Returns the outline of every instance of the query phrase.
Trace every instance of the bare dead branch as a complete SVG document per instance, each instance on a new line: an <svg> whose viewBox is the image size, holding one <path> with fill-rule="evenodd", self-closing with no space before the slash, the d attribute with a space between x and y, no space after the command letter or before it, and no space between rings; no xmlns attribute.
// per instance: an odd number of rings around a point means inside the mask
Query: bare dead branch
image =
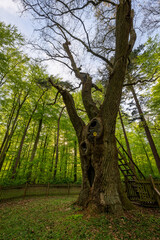
<svg viewBox="0 0 160 240"><path fill-rule="evenodd" d="M68 9L68 11L61 12L61 15L56 14L58 15L55 16L61 16L68 13L76 11L81 10L85 8L90 4L94 6L95 8L97 6L102 2L104 1L99 1L96 3L93 1L87 1L87 3L80 7L79 7ZM62 4L64 4L64 2L60 0L56 0ZM113 4L114 6L114 3Z"/></svg>
<svg viewBox="0 0 160 240"><path fill-rule="evenodd" d="M60 92L58 91L56 94L55 98L53 103L49 103L46 105L55 105L57 101L58 97L58 96Z"/></svg>
<svg viewBox="0 0 160 240"><path fill-rule="evenodd" d="M155 78L153 78L153 75L150 79L146 79L140 80L140 79L135 82L131 82L124 84L123 83L123 87L129 86L133 86L138 84L139 83L143 84L144 83L148 83L155 82L160 76L158 76Z"/></svg>

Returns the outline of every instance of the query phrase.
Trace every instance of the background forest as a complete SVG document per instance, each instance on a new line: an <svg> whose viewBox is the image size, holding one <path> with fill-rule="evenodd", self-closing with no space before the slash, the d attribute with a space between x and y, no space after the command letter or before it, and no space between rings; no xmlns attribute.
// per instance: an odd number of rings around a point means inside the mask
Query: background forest
<svg viewBox="0 0 160 240"><path fill-rule="evenodd" d="M14 185L26 183L81 183L81 170L80 161L76 136L61 97L54 88L41 80L49 77L45 66L39 63L38 59L33 60L28 57L26 53L27 46L24 39L15 26L7 25L1 21L0 26L0 128L0 185ZM149 38L145 45L140 46L131 54L132 62L129 69L131 78L129 83L124 84L121 106L117 120L116 136L133 160L147 178L151 173L153 177L158 178L158 170L156 162L156 156L160 154L160 77L160 48L159 35L153 39ZM72 90L76 104L76 108L85 122L87 121L79 90ZM102 71L96 81L97 87L102 88L101 92L94 91L94 99L98 105L103 97L103 72ZM58 76L52 76L55 82L59 83L69 90L72 86L72 82L65 82Z"/></svg>

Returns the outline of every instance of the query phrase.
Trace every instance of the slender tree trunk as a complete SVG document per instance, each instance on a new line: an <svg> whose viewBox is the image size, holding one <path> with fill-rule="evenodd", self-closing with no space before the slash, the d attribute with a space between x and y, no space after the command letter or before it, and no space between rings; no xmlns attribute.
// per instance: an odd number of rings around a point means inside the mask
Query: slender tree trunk
<svg viewBox="0 0 160 240"><path fill-rule="evenodd" d="M64 154L65 152L64 159L64 179L66 179L67 175L67 171L68 157L68 146L65 146L65 150Z"/></svg>
<svg viewBox="0 0 160 240"><path fill-rule="evenodd" d="M39 143L40 134L42 127L42 123L43 119L41 118L39 122L38 130L37 133L36 137L32 151L31 155L30 162L33 162L34 157L37 149L38 141Z"/></svg>
<svg viewBox="0 0 160 240"><path fill-rule="evenodd" d="M17 124L13 126L15 127L11 129L11 133L7 136L9 137L7 138L2 151L0 155L0 171L2 168L3 164L5 160L6 155L11 144L11 140L14 133L16 129L17 125Z"/></svg>
<svg viewBox="0 0 160 240"><path fill-rule="evenodd" d="M54 162L55 152L56 154L56 136L55 138L54 145L52 154L51 163L50 171L52 174Z"/></svg>
<svg viewBox="0 0 160 240"><path fill-rule="evenodd" d="M15 104L15 98L13 104L11 111L11 112L8 119L7 123L7 127L4 138L1 145L0 149L0 153L1 153L5 143L8 137L9 133L9 131L13 117L13 115L14 115L17 104L17 101Z"/></svg>
<svg viewBox="0 0 160 240"><path fill-rule="evenodd" d="M32 183L38 183L36 182L40 183L41 179L41 177L43 166L43 153L44 151L43 146L44 142L42 137L40 144L39 142L39 151L37 153L37 159L39 159L39 161L34 164L34 170L35 168L34 174L34 178L32 175ZM33 171L32 172L33 174Z"/></svg>
<svg viewBox="0 0 160 240"><path fill-rule="evenodd" d="M127 148L127 150L129 157L129 162L131 167L134 173L135 171L136 173L135 168L131 160L132 158L133 160L132 155L129 142L128 139L125 128L122 117L120 110L119 111L119 115L122 127L125 140Z"/></svg>
<svg viewBox="0 0 160 240"><path fill-rule="evenodd" d="M19 115L21 109L23 105L27 98L28 94L28 92L24 97L24 98L20 104L20 98L18 99L19 103L19 104L16 114L15 118L14 118L12 126L11 131L8 136L6 140L3 148L0 155L0 170L2 167L3 163L5 159L5 155L9 142L10 142L13 135L17 126L17 124L16 126Z"/></svg>
<svg viewBox="0 0 160 240"><path fill-rule="evenodd" d="M8 175L10 171L9 171L11 167L12 163L14 157L12 156L10 160L6 162L5 166L5 168L3 164L3 168L4 168L2 172L1 170L1 178L4 179L2 178L6 177L7 173ZM6 175L5 173L6 171Z"/></svg>
<svg viewBox="0 0 160 240"><path fill-rule="evenodd" d="M47 143L48 136L47 133L44 140L44 144L42 146L43 151L40 157L41 160L40 165L40 175L42 175L43 174L44 176L44 164L46 159L46 155Z"/></svg>
<svg viewBox="0 0 160 240"><path fill-rule="evenodd" d="M3 154L3 159L2 160L4 164L6 156L11 144L11 142L9 142L9 143L6 150L4 156ZM3 166L2 164L1 171L3 167Z"/></svg>
<svg viewBox="0 0 160 240"><path fill-rule="evenodd" d="M31 155L29 163L29 169L27 179L27 181L30 181L31 179L30 180L32 172L32 168L33 162L37 148L40 136L40 134L42 127L42 123L43 119L42 117L39 121L39 124L37 133L34 144Z"/></svg>
<svg viewBox="0 0 160 240"><path fill-rule="evenodd" d="M77 142L75 139L74 144L74 182L77 182Z"/></svg>
<svg viewBox="0 0 160 240"><path fill-rule="evenodd" d="M59 116L57 124L57 132L56 147L56 156L54 168L53 179L55 179L57 172L57 168L59 153L59 139L60 125L60 121L63 111L65 107L63 107L59 115Z"/></svg>
<svg viewBox="0 0 160 240"><path fill-rule="evenodd" d="M148 163L148 164L150 168L151 174L154 175L154 173L150 159L147 152L143 141L139 133L138 134L139 138L141 143L146 156Z"/></svg>
<svg viewBox="0 0 160 240"><path fill-rule="evenodd" d="M143 142L141 139L142 146L144 151L146 155L147 161L152 175L154 176L154 173L151 162L145 147Z"/></svg>
<svg viewBox="0 0 160 240"><path fill-rule="evenodd" d="M8 166L7 168L8 164L8 161L6 161L4 165L3 163L3 170L1 170L0 174L0 178L3 179L3 177L7 174L4 174L8 172Z"/></svg>
<svg viewBox="0 0 160 240"><path fill-rule="evenodd" d="M34 141L35 130L36 128L36 124L34 124L33 129L32 135L30 140L29 145L26 152L26 158L25 156L26 160L24 164L23 171L23 173L26 177L28 172L27 170L27 166L29 166L29 161L31 153L32 146Z"/></svg>
<svg viewBox="0 0 160 240"><path fill-rule="evenodd" d="M16 170L20 160L22 150L24 142L27 132L28 128L32 118L32 115L31 115L26 126L24 130L23 135L21 139L21 140L18 151L17 156L15 158L14 163L15 161L13 169L12 178L14 178L15 173L16 175Z"/></svg>
<svg viewBox="0 0 160 240"><path fill-rule="evenodd" d="M119 111L119 115L122 127L125 140L127 148L128 155L129 155L131 159L132 157L132 155L129 143L125 128L122 117L120 110Z"/></svg>
<svg viewBox="0 0 160 240"><path fill-rule="evenodd" d="M136 94L134 89L132 85L130 88L133 95L134 99L136 103L137 108L141 119L141 121L143 124L144 129L149 143L154 157L159 173L160 171L160 158L157 151L156 147L151 134L147 123L146 121L140 105Z"/></svg>
<svg viewBox="0 0 160 240"><path fill-rule="evenodd" d="M13 179L16 172L17 167L20 160L22 150L25 138L27 134L28 129L33 116L37 108L38 104L40 100L44 94L44 91L42 94L35 105L35 106L30 116L26 126L24 130L23 136L22 136L20 144L17 155L14 161L15 161L14 167L13 168L13 172L12 177Z"/></svg>
<svg viewBox="0 0 160 240"><path fill-rule="evenodd" d="M60 165L59 170L59 175L64 177L65 173L65 158L66 150L65 141L62 147L61 146L60 156L60 160L59 167Z"/></svg>

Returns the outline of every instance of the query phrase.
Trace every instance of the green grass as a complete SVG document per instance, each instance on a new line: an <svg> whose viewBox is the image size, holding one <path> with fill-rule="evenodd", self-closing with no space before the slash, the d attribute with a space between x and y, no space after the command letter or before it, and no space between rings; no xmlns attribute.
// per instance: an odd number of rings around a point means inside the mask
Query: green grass
<svg viewBox="0 0 160 240"><path fill-rule="evenodd" d="M49 240L47 239L63 240L94 239L104 240L139 239L152 240L159 239L160 233L160 213L158 209L149 210L147 209L142 210L141 208L135 211L129 212L119 217L114 217L111 215L104 214L91 217L88 212L83 212L79 207L75 207L72 203L77 198L74 196L54 196L52 197L44 197L32 198L24 200L14 200L0 205L1 222L0 225L0 239L3 240Z"/></svg>

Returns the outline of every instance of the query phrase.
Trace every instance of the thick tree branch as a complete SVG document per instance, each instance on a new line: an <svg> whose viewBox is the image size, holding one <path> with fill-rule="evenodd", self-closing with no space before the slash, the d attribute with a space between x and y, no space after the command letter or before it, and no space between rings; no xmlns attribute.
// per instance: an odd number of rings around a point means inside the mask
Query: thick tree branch
<svg viewBox="0 0 160 240"><path fill-rule="evenodd" d="M132 25L131 6L131 1L129 0L121 0L119 5L117 9L116 18L116 45L115 58L113 66L113 70L110 76L109 83L107 88L105 97L101 109L102 118L108 120L104 123L106 124L106 128L110 128L111 132L115 130L115 123L119 108L119 106L121 98L122 90L126 72L127 62L129 50L129 36Z"/></svg>
<svg viewBox="0 0 160 240"><path fill-rule="evenodd" d="M70 60L71 64L72 67L76 77L81 80L82 83L83 81L83 79L80 73L79 68L77 68L77 67L72 54L69 48L70 43L71 42L67 41L63 44L63 47L68 56Z"/></svg>
<svg viewBox="0 0 160 240"><path fill-rule="evenodd" d="M58 92L62 95L64 103L65 103L68 114L75 130L78 138L80 142L80 138L82 130L85 125L85 123L83 121L78 115L76 110L74 101L72 95L66 90L65 90L60 86L54 83L52 79L50 77L48 80L51 85L58 90Z"/></svg>
<svg viewBox="0 0 160 240"><path fill-rule="evenodd" d="M92 84L92 79L89 74L85 74L85 78L82 84L82 98L84 106L86 110L88 116L90 120L95 117L96 117L99 111L95 103L92 98L92 92L91 94Z"/></svg>
<svg viewBox="0 0 160 240"><path fill-rule="evenodd" d="M130 37L128 51L128 57L130 53L131 53L136 40L136 33L133 26L134 11L132 8L131 13L131 22Z"/></svg>
<svg viewBox="0 0 160 240"><path fill-rule="evenodd" d="M71 62L72 67L76 77L81 80L82 84L82 97L83 103L89 118L90 119L94 118L98 113L99 110L98 109L92 98L92 95L91 90L93 85L92 83L92 79L89 74L80 72L79 68L77 68L77 67L71 52L69 48L70 43L67 40L63 45L64 49L66 52Z"/></svg>

